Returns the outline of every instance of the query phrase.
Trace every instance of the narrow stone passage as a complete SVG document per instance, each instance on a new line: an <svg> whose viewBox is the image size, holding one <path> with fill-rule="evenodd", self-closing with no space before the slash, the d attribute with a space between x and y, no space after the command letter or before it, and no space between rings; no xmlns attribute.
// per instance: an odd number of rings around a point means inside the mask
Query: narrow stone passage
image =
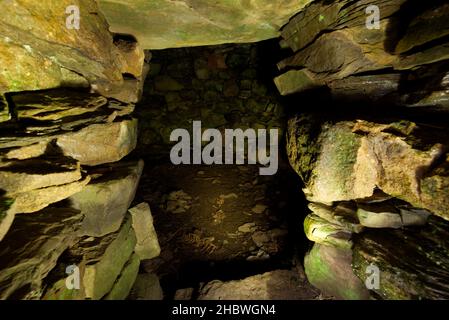
<svg viewBox="0 0 449 320"><path fill-rule="evenodd" d="M278 269L286 269L301 268L301 259L308 242L303 235L301 217L296 214L304 208L305 203L298 187L298 179L287 165L283 163L278 174L274 176L259 176L258 166L175 166L169 163L155 163L147 160L136 197L137 202L146 201L152 204L152 212L161 247L161 257L143 262L144 271L158 273L167 298L174 297L175 289L192 288L196 292L200 289L200 285L213 280L238 280L251 276ZM303 287L291 289L296 292L301 291L305 298L313 298L319 295L302 277ZM298 297L294 292L285 292L285 296Z"/></svg>

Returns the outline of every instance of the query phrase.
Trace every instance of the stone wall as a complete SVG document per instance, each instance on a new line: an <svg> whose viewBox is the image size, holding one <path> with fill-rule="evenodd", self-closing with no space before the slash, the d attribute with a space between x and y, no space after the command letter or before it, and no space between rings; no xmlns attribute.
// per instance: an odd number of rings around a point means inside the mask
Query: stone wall
<svg viewBox="0 0 449 320"><path fill-rule="evenodd" d="M126 299L137 276L140 259L152 259L159 254L159 248L148 205L141 205L129 210L134 198L144 164L142 160L123 159L137 146L137 119L132 116L134 105L122 103L83 91L52 90L44 92L11 95L16 117L1 127L0 150L0 299ZM75 267L81 286L74 289L66 286L74 269L69 268Z"/></svg>
<svg viewBox="0 0 449 320"><path fill-rule="evenodd" d="M67 1L41 1L37 3L12 1L2 6L3 14L0 20L0 58L3 67L0 73L0 299L126 299L137 276L141 260L155 258L160 251L148 204L133 205L134 197L144 165L143 161L127 156L137 147L138 121L133 114L148 68L149 52L145 53L132 38L114 35L109 32L107 22L98 10L95 0L70 1L81 8L81 29L73 31L64 26Z"/></svg>
<svg viewBox="0 0 449 320"><path fill-rule="evenodd" d="M144 88L145 93L136 110L140 120L139 151L153 153L160 152L167 153L169 146L175 143L170 141L170 133L177 128L192 129L192 121L201 120L203 128L234 129L265 129L281 128L280 137L285 126L284 112L277 93L260 62L261 57L264 53L264 45L247 45L228 45L156 51L152 51L151 71Z"/></svg>
<svg viewBox="0 0 449 320"><path fill-rule="evenodd" d="M329 94L328 104L339 107L335 110L316 106L288 120L287 147L290 163L305 183L304 192L310 203L304 223L304 230L308 238L315 243L305 258L305 270L310 282L326 293L342 299L447 299L449 295L447 262L449 258L448 173L448 68L447 41L448 5L442 2L427 3L401 0L395 1L364 1L365 7L354 1L316 1L291 20L282 30L283 44L292 49L294 55L277 64L282 74L274 79L281 94L292 95L292 99L319 87ZM381 12L380 29L367 28L365 8L369 5L377 5Z"/></svg>

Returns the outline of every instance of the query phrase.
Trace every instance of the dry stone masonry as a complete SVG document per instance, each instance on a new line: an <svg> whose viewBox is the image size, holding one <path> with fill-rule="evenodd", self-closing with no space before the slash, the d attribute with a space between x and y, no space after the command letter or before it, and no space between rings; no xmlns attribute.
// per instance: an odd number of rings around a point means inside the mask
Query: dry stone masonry
<svg viewBox="0 0 449 320"><path fill-rule="evenodd" d="M171 215L187 215L204 199L194 198L182 190L170 190L160 203L145 203L137 194L148 154L168 157L171 145L170 134L176 128L192 128L192 122L201 120L204 128L227 129L279 129L283 151L308 203L293 216L301 218L304 235L309 239L305 256L290 261L290 269L274 270L229 281L206 281L195 289L185 287L173 292L174 299L449 299L449 4L444 0L256 0L252 1L134 0L10 0L1 2L0 37L0 299L88 300L164 299L163 285L153 268L161 254L170 264L175 258L160 248L178 235L176 230L158 238L152 211L159 204ZM243 235L255 245L245 262L264 263L281 250L278 238L300 242L299 237L287 237L288 227L265 230L246 220L229 235L235 239ZM206 237L197 229L183 236L209 254L218 249L214 237ZM242 214L277 219L259 197L251 210ZM236 203L255 194L260 181L246 182L247 194L230 194ZM215 226L227 219L220 199L213 217ZM270 42L256 43L273 37L280 48L273 49ZM210 184L220 184L219 177L211 177ZM269 196L283 198L277 192ZM300 199L288 199L299 205Z"/></svg>
<svg viewBox="0 0 449 320"><path fill-rule="evenodd" d="M303 190L309 202L309 212L304 222L305 235L315 244L305 258L305 271L310 282L327 294L343 299L448 299L447 261L448 200L447 73L447 31L448 5L442 1L427 3L411 1L315 1L296 16L282 29L282 45L292 49L293 54L279 63L278 68L283 73L274 80L281 94L299 96L313 90L321 90L343 109L338 110L322 109L317 112L299 111L288 121L287 150L291 165L304 182ZM368 4L376 4L381 13L379 28L367 28L365 9Z"/></svg>

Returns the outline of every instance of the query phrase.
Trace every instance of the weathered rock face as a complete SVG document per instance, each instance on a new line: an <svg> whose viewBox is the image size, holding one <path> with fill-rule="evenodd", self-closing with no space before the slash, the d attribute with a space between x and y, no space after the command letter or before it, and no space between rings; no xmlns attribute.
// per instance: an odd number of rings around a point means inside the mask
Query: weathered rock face
<svg viewBox="0 0 449 320"><path fill-rule="evenodd" d="M387 299L448 299L449 295L448 279L449 273L447 261L448 257L448 238L449 224L445 221L434 216L429 219L428 225L422 228L406 228L402 230L392 230L380 232L372 229L354 238L355 246L353 252L353 260L354 270L358 277L364 281L369 280L366 271L370 265L378 266L380 274L379 286L373 290L382 298Z"/></svg>
<svg viewBox="0 0 449 320"><path fill-rule="evenodd" d="M111 27L112 32L130 34L136 37L145 49L159 49L219 44L226 43L244 43L260 41L278 36L280 27L288 22L289 18L313 0L303 0L297 1L287 0L277 1L259 0L249 3L245 1L218 1L214 2L185 0L176 2L164 0L149 1L141 0L136 1L126 0L122 1L100 0L99 4L100 8L105 15Z"/></svg>
<svg viewBox="0 0 449 320"><path fill-rule="evenodd" d="M51 204L65 199L81 191L91 180L90 175L85 173L82 166L103 164L118 161L134 149L137 139L137 121L127 116L134 110L133 106L107 100L103 97L82 91L55 90L37 93L25 93L11 96L17 118L15 122L9 122L0 128L0 188L4 197L12 201L10 206L2 213L3 217L0 221L0 240L4 237L11 225L16 214L31 213L41 210ZM132 189L123 211L123 217L133 196Z"/></svg>
<svg viewBox="0 0 449 320"><path fill-rule="evenodd" d="M328 97L327 103L332 103L346 109L338 115L327 110L313 110L309 115L295 116L290 119L287 137L287 149L291 165L304 181L306 198L313 202L308 206L312 212L305 218L304 227L307 237L316 243L305 259L305 268L310 282L328 294L347 299L371 297L385 299L446 299L448 276L444 262L447 258L445 231L449 225L447 201L448 197L448 128L445 119L448 106L448 22L449 6L443 1L422 2L407 0L383 1L372 0L362 1L343 0L339 1L314 1L292 19L282 30L282 46L293 49L293 55L277 64L282 74L275 78L275 83L283 96L307 92L317 89ZM376 107L375 116L369 111L370 107Z"/></svg>
<svg viewBox="0 0 449 320"><path fill-rule="evenodd" d="M445 234L449 225L447 213L448 209L445 205L447 197L447 130L442 126L405 121L379 123L363 120L340 121L336 119L328 121L326 117L313 115L294 116L290 121L287 138L287 148L291 165L304 180L306 197L313 202L308 207L314 212L306 217L304 227L307 237L316 243L305 259L305 270L310 282L329 295L345 299L365 299L371 296L384 299L444 299L447 295L447 272L443 262L449 258L445 250L447 238ZM380 277L380 281L373 281L372 270ZM380 285L370 287L371 280Z"/></svg>
<svg viewBox="0 0 449 320"><path fill-rule="evenodd" d="M118 230L134 197L143 168L143 161L136 162L120 163L94 168L88 172L96 178L80 192L70 197L73 207L80 210L84 215L84 219L80 231L81 235L100 237Z"/></svg>
<svg viewBox="0 0 449 320"><path fill-rule="evenodd" d="M9 100L14 109L14 120L2 124L0 142L0 254L4 263L0 268L0 286L1 298L48 299L125 299L129 293L138 272L140 259L135 253L136 237L131 225L131 216L122 223L134 196L143 166L143 161L111 163L120 160L135 148L137 137L137 120L130 116L134 109L133 105L121 103L84 91L53 90L42 92L32 92L9 95ZM67 269L70 265L78 268L83 288L73 289L67 287ZM153 229L152 239L157 239ZM87 238L82 235L97 236Z"/></svg>
<svg viewBox="0 0 449 320"><path fill-rule="evenodd" d="M5 67L0 74L0 93L47 89L63 86L92 86L96 91L108 96L117 96L116 92L120 91L124 84L123 74L130 74L137 78L141 77L144 63L143 59L135 59L135 56L129 54L129 50L122 50L126 46L116 44L106 22L95 1L87 0L68 1L64 0L57 3L50 1L41 1L37 3L30 1L9 1L3 8L4 13L0 19L0 60ZM74 21L74 16L73 6L79 10L80 18L79 30L70 26ZM124 102L136 100L124 98ZM138 50L143 57L143 52L139 46Z"/></svg>
<svg viewBox="0 0 449 320"><path fill-rule="evenodd" d="M3 13L0 23L0 108L0 299L11 299L125 299L129 293L139 270L140 258L134 251L149 253L141 248L149 249L146 239L139 233L139 249L130 216L124 219L134 196L143 166L143 160L132 163L117 163L135 148L137 140L137 121L131 114L142 93L143 83L149 70L148 61L152 58L134 39L125 35L113 35L96 2L92 0L66 1L21 1L9 0L2 4ZM72 290L66 285L68 266L74 266L82 277L82 288ZM157 243L154 227L150 238ZM160 252L152 252L153 258Z"/></svg>
<svg viewBox="0 0 449 320"><path fill-rule="evenodd" d="M333 96L339 99L360 100L371 104L376 101L411 106L427 106L448 108L447 87L446 77L448 70L444 61L448 59L447 26L447 18L449 7L444 1L420 2L403 0L385 1L376 0L362 1L342 0L340 1L314 1L291 20L282 30L282 43L296 53L278 64L279 69L286 72L275 79L276 84L283 95L306 91L312 88L327 86ZM378 24L372 19L377 17L375 10L379 10Z"/></svg>
<svg viewBox="0 0 449 320"><path fill-rule="evenodd" d="M427 209L447 219L446 193L446 176L445 171L447 145L446 140L447 133L444 129L421 127L414 122L406 121L382 124L364 121L348 121L320 123L309 117L298 117L290 120L288 136L288 146L290 161L293 167L304 179L306 183L305 193L310 201L327 203L372 197L377 188L385 193L408 202L417 207Z"/></svg>
<svg viewBox="0 0 449 320"><path fill-rule="evenodd" d="M62 252L75 243L77 236L76 232L79 227L82 216L78 210L63 208L47 208L39 212L29 215L21 215L16 217L12 228L5 238L1 241L0 254L0 299L14 298L39 299L43 290L42 281L56 264L58 258Z"/></svg>

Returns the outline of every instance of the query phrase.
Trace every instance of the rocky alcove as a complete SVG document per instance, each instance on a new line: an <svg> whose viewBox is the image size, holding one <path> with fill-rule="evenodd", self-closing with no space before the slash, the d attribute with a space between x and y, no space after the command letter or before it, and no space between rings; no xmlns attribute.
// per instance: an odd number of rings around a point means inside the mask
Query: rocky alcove
<svg viewBox="0 0 449 320"><path fill-rule="evenodd" d="M449 6L443 1L390 0L214 1L123 0L29 1L10 1L1 4L4 13L0 19L0 243L0 298L58 300L168 300L253 299L298 300L348 299L445 299L449 298L448 250L449 246L448 113L448 62ZM271 174L261 174L271 167Z"/></svg>

